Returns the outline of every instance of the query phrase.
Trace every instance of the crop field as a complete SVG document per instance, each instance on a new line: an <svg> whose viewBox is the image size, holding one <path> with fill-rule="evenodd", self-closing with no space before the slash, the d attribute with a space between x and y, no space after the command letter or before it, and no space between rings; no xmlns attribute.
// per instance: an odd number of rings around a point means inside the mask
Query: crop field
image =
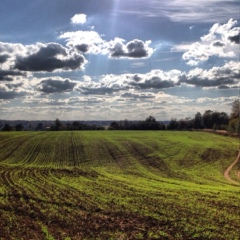
<svg viewBox="0 0 240 240"><path fill-rule="evenodd" d="M236 158L238 154L238 139L201 132L138 131L90 131L62 132L0 132L0 240L23 239L77 240L82 239L181 239L211 239L238 240L240 235L240 186L227 181L224 177L224 172ZM234 166L230 173L231 178L240 183L239 175L240 163Z"/></svg>

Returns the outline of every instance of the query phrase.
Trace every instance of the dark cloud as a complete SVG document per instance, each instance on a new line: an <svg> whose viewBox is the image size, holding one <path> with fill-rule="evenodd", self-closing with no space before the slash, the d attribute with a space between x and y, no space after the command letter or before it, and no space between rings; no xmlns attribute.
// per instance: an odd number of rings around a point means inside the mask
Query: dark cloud
<svg viewBox="0 0 240 240"><path fill-rule="evenodd" d="M13 81L13 76L25 76L25 73L20 72L16 71L6 70L1 70L0 68L0 81Z"/></svg>
<svg viewBox="0 0 240 240"><path fill-rule="evenodd" d="M22 92L8 91L6 91L6 89L0 87L0 99L8 100L20 97L22 97L27 93Z"/></svg>
<svg viewBox="0 0 240 240"><path fill-rule="evenodd" d="M10 89L12 89L20 87L24 84L20 82L21 83L8 83L4 85L6 86Z"/></svg>
<svg viewBox="0 0 240 240"><path fill-rule="evenodd" d="M79 44L81 45L76 45L75 48L79 51L83 53L89 52L88 51L89 49L89 45L85 44Z"/></svg>
<svg viewBox="0 0 240 240"><path fill-rule="evenodd" d="M123 49L124 47L125 46L121 43L116 43L113 48L110 49L111 53L111 57L117 57L115 58L122 57L126 57L126 54Z"/></svg>
<svg viewBox="0 0 240 240"><path fill-rule="evenodd" d="M206 78L208 77L203 78L200 76L196 76L188 77L185 75L183 75L179 77L181 83L186 83L192 85L194 85L200 87L214 87L223 86L227 84L235 84L236 82L234 79L225 77L221 77L213 79Z"/></svg>
<svg viewBox="0 0 240 240"><path fill-rule="evenodd" d="M123 98L138 99L151 99L155 97L151 94L143 94L145 93L141 94L127 93L123 93L125 94L121 94L122 99Z"/></svg>
<svg viewBox="0 0 240 240"><path fill-rule="evenodd" d="M229 87L225 85L221 85L217 88L220 89L229 89Z"/></svg>
<svg viewBox="0 0 240 240"><path fill-rule="evenodd" d="M226 45L222 42L220 41L215 41L214 43L213 41L213 46L218 47L222 47Z"/></svg>
<svg viewBox="0 0 240 240"><path fill-rule="evenodd" d="M108 87L97 87L93 88L81 87L80 92L81 90L82 94L87 95L101 95L114 94L112 93L116 92L120 91L120 89L116 89Z"/></svg>
<svg viewBox="0 0 240 240"><path fill-rule="evenodd" d="M235 43L238 44L240 43L239 34L238 35L232 36L231 36L228 38L230 41Z"/></svg>
<svg viewBox="0 0 240 240"><path fill-rule="evenodd" d="M155 76L153 77L140 82L131 82L130 84L135 87L142 89L160 89L174 87L175 85L175 83L173 81L169 80L163 80L159 77Z"/></svg>
<svg viewBox="0 0 240 240"><path fill-rule="evenodd" d="M45 46L41 46L37 52L26 57L17 56L16 63L14 68L19 70L26 71L42 71L51 72L58 69L67 70L73 70L79 68L84 62L84 57L80 55L78 55L68 56L68 52L67 51L64 47L59 44L55 43L50 43ZM57 57L61 56L61 59Z"/></svg>
<svg viewBox="0 0 240 240"><path fill-rule="evenodd" d="M5 54L4 55L0 55L0 64L1 64L5 62L6 62L6 61L9 57L9 55Z"/></svg>
<svg viewBox="0 0 240 240"><path fill-rule="evenodd" d="M137 82L138 82L143 78L139 77L136 73L136 75L134 75L132 79Z"/></svg>
<svg viewBox="0 0 240 240"><path fill-rule="evenodd" d="M131 58L142 58L147 57L150 55L149 52L149 48L145 45L143 41L135 39L135 40L132 41L126 44L126 46L121 42L117 42L110 50L111 54L109 55L114 58L126 57Z"/></svg>
<svg viewBox="0 0 240 240"><path fill-rule="evenodd" d="M148 52L147 49L145 49L144 43L142 41L138 40L134 40L130 42L129 42L126 47L127 47L128 51L128 56L134 58L139 58L146 57L148 56Z"/></svg>
<svg viewBox="0 0 240 240"><path fill-rule="evenodd" d="M40 86L39 90L45 93L49 93L64 92L68 92L72 91L76 83L73 82L67 79L63 81L61 80L49 79L45 79L47 80L43 80L40 82L41 88Z"/></svg>

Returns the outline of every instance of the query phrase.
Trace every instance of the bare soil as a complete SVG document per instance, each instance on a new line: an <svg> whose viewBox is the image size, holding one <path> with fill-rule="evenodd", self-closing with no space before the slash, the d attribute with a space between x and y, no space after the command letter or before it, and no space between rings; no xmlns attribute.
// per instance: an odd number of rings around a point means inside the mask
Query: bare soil
<svg viewBox="0 0 240 240"><path fill-rule="evenodd" d="M230 172L235 165L237 164L240 159L240 149L237 157L233 163L225 170L224 175L225 179L226 179L230 182L236 185L240 185L240 183L236 181L235 181L229 176ZM240 171L238 171L237 176L239 179L240 175Z"/></svg>

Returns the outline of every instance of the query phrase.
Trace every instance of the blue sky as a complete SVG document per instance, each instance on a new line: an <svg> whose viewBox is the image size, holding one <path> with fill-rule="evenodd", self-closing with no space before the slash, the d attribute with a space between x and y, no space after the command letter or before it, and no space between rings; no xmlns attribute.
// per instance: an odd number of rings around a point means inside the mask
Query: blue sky
<svg viewBox="0 0 240 240"><path fill-rule="evenodd" d="M179 0L160 1L126 0L50 0L2 0L0 11L0 119L53 120L57 118L64 120L139 120L151 115L158 120L168 120L173 117L178 119L193 117L198 112L203 113L207 110L230 112L232 102L238 97L240 72L239 17L240 8L238 0L214 0L210 1L200 0L193 1Z"/></svg>

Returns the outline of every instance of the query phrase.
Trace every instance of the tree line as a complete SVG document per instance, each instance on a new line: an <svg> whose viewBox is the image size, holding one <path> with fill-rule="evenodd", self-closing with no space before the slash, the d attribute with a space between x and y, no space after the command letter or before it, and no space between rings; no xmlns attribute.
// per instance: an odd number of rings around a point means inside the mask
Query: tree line
<svg viewBox="0 0 240 240"><path fill-rule="evenodd" d="M182 130L203 129L224 130L235 133L239 133L239 100L235 100L232 105L232 111L230 117L226 112L221 112L208 110L203 113L197 112L193 118L188 118L177 120L176 118L172 118L168 123L163 124L165 123L157 122L153 116L149 116L145 121L134 122L126 120L118 122L115 121L110 124L109 130Z"/></svg>
<svg viewBox="0 0 240 240"><path fill-rule="evenodd" d="M108 130L181 130L204 129L224 130L235 133L239 133L239 116L240 100L235 100L232 104L232 110L230 115L224 112L221 112L208 110L203 113L197 112L193 118L188 118L177 120L176 118L172 118L169 122L159 122L152 116L147 117L144 121L131 121L127 120L119 121L113 121L108 128ZM104 130L105 127L92 124L82 123L78 121L63 123L57 118L54 123L48 129L44 129L42 124L40 122L35 130L48 130L52 131L69 130ZM19 123L17 126L13 127L6 123L2 129L2 131L11 131L13 130L20 131L24 130L23 126Z"/></svg>

